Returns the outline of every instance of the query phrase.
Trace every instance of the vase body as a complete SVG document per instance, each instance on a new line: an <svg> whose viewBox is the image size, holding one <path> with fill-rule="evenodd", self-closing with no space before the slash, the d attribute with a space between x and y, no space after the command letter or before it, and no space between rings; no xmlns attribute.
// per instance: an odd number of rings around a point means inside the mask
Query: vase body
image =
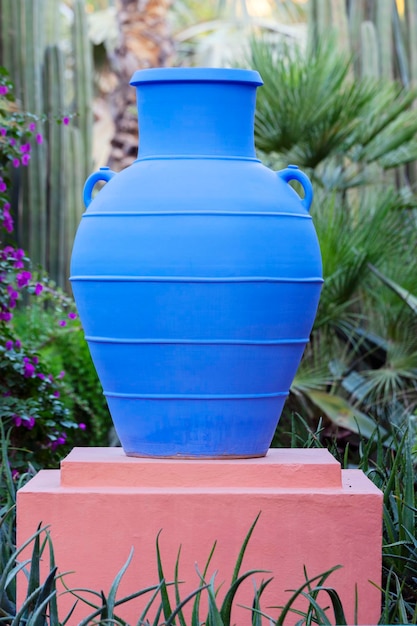
<svg viewBox="0 0 417 626"><path fill-rule="evenodd" d="M105 168L89 177L85 187L86 210L76 234L71 263L71 280L78 311L118 436L126 454L140 456L205 458L265 456L314 322L322 283L321 253L309 211L313 191L307 177L293 165L277 173L263 166L255 156L253 134L256 89L261 83L259 74L244 69L146 69L135 73L131 83L137 88L140 134L139 159L117 175ZM302 199L288 183L298 179L305 191ZM91 191L98 180L108 181L92 201Z"/></svg>

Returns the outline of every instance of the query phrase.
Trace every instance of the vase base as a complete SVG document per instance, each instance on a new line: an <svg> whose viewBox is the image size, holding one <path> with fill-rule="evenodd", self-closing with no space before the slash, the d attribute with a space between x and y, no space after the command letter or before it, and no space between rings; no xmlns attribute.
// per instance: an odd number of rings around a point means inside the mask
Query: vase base
<svg viewBox="0 0 417 626"><path fill-rule="evenodd" d="M131 457L147 459L162 459L176 460L174 459L183 460L228 460L241 459L262 458L266 456L266 452L257 454L249 454L245 455L241 454L208 455L175 454L171 455L164 455L133 453L124 451L127 457Z"/></svg>

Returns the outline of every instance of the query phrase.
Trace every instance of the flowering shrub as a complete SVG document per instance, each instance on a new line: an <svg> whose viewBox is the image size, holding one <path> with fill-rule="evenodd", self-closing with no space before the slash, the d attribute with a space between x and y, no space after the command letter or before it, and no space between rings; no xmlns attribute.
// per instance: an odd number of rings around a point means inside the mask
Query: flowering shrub
<svg viewBox="0 0 417 626"><path fill-rule="evenodd" d="M76 313L71 309L72 301L52 289L46 276L35 275L26 253L15 244L13 217L10 199L11 176L15 168L27 167L30 162L32 141L41 143L43 139L34 117L18 112L13 96L12 85L5 71L0 68L0 416L3 433L7 433L10 443L10 460L14 475L27 471L29 463L36 468L54 466L67 449L75 434L85 429L85 424L75 422L62 396L65 391L63 371L55 377L50 373L42 357L30 344L24 345L18 334L15 322L17 309L23 302L27 305L31 298L47 300L52 298L60 302L53 304L61 315L60 325L64 327L77 322Z"/></svg>

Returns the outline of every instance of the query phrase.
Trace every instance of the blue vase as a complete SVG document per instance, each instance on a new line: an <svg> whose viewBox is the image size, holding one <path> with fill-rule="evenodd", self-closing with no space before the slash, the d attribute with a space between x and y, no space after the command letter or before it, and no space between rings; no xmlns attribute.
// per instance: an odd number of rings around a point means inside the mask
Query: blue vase
<svg viewBox="0 0 417 626"><path fill-rule="evenodd" d="M313 196L310 180L295 165L274 173L256 158L253 135L256 88L263 83L258 73L250 70L197 68L146 69L134 73L131 83L137 90L140 133L139 159L117 175L106 167L88 177L83 194L86 208L74 242L71 269L72 288L95 366L100 378L118 436L127 455L189 458L258 457L266 454L313 325L322 283L321 253L309 210ZM93 188L100 179L108 182L92 200ZM304 190L301 198L288 182L298 181Z"/></svg>

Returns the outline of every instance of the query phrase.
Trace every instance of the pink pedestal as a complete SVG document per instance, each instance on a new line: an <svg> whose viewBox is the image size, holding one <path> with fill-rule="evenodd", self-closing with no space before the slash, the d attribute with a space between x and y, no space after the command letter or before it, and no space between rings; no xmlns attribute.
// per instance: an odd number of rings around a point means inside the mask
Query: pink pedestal
<svg viewBox="0 0 417 626"><path fill-rule="evenodd" d="M258 581L274 576L265 593L262 605L265 612L276 618L280 611L270 607L282 605L291 597L289 591L304 583L303 566L311 577L337 565L344 566L331 575L328 584L336 589L341 597L349 620L354 624L355 586L358 594L359 624L376 624L380 614L380 594L372 583L381 584L382 494L360 470L343 470L326 449L271 449L265 458L237 460L168 460L129 458L118 448L77 448L61 463L61 470L43 470L18 492L18 543L22 544L36 529L39 523L50 526L59 572L71 572L64 577L68 586L108 591L115 576L126 560L133 545L134 556L121 585L121 595L158 582L155 545L156 536L161 529L160 546L166 579L173 580L178 549L181 544L180 571L182 597L199 585L196 564L202 572L213 543L218 541L207 577L217 570L216 583L227 589L242 542L257 513L261 514L247 549L241 570L264 569L272 573L253 576ZM237 597L237 604L251 605L254 583L248 578ZM139 600L118 611L130 624L137 624ZM232 617L238 626L250 625L250 612L242 608L235 608ZM63 614L74 602L66 593L59 598L59 607ZM81 617L92 612L79 606L69 625L77 625ZM23 598L25 581L21 579L18 594ZM298 618L294 615L285 622L292 625Z"/></svg>

